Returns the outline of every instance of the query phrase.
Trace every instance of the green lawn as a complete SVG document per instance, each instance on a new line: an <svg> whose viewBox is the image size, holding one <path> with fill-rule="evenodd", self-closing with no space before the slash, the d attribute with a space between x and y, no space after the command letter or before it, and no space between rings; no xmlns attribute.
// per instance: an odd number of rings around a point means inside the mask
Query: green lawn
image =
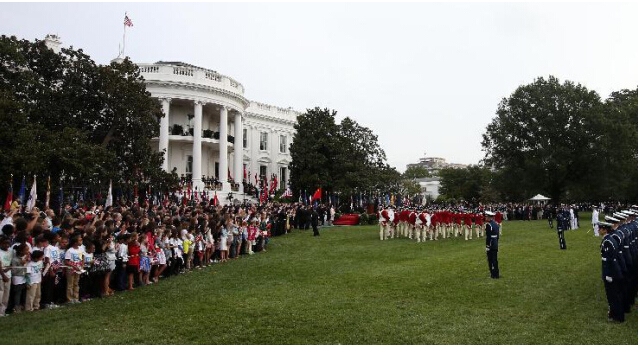
<svg viewBox="0 0 638 345"><path fill-rule="evenodd" d="M625 324L608 324L604 290L600 277L599 241L584 229L566 233L567 251L559 251L556 233L548 229L545 222L508 222L500 243L499 262L503 279L490 280L486 261L484 239L467 241L457 238L419 244L405 239L379 242L377 226L323 229L320 238L312 238L311 232L298 232L273 239L267 252L162 281L158 284L112 297L63 308L0 318L1 344L353 344L391 343L409 344L636 344L638 311L630 314Z"/></svg>

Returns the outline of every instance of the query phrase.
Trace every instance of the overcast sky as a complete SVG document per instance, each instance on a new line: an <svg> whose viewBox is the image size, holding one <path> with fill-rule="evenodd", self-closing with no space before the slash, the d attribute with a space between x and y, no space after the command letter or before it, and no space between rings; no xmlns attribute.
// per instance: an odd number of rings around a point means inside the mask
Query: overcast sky
<svg viewBox="0 0 638 345"><path fill-rule="evenodd" d="M135 62L181 61L212 69L235 78L243 84L248 99L300 110L317 106L336 109L340 118L348 116L376 132L391 164L401 170L424 155L444 157L451 162L475 164L483 157L480 143L484 129L494 115L499 101L513 92L518 85L532 82L535 77L552 75L579 82L606 98L611 91L638 86L638 7L633 4L364 4L152 4L2 4L0 8L0 33L28 39L43 38L48 32L60 35L64 45L83 49L99 63L107 63L116 56L122 39L123 17L126 10L135 26L127 30L126 52Z"/></svg>

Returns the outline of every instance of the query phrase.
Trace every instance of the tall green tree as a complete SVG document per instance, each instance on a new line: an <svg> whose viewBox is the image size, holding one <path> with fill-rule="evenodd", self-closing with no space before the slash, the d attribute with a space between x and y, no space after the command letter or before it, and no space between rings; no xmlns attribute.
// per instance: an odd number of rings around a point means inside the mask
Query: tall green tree
<svg viewBox="0 0 638 345"><path fill-rule="evenodd" d="M321 186L324 190L338 192L344 195L355 195L392 189L399 189L401 183L400 174L393 168L387 165L385 152L379 145L377 136L369 128L362 126L347 116L340 123L336 123L336 111L327 109L314 108L307 110L305 114L298 117L295 127L296 131L290 150L292 161L290 166L291 176L290 182L294 192L305 191L311 191Z"/></svg>
<svg viewBox="0 0 638 345"><path fill-rule="evenodd" d="M404 173L402 174L404 178L411 179L424 178L431 177L430 173L425 167L417 165L413 165L413 166L408 167Z"/></svg>
<svg viewBox="0 0 638 345"><path fill-rule="evenodd" d="M439 171L440 183L440 194L444 195L445 199L463 200L473 202L491 202L498 201L499 197L493 189L493 174L489 169L475 165L471 165L465 168L444 168Z"/></svg>
<svg viewBox="0 0 638 345"><path fill-rule="evenodd" d="M11 173L19 180L21 175L39 174L41 182L47 176L51 176L54 185L63 177L74 179L76 185L106 187L111 179L116 185L120 183L149 182L156 186L170 187L176 183L176 175L164 173L161 168L162 155L151 150L150 140L158 135L159 129L158 119L163 115L158 104L145 89L145 84L136 66L129 60L105 66L98 65L81 50L70 48L57 53L47 48L43 41L20 40L14 37L0 36L0 148L0 159L3 163L0 167L0 179L7 182ZM6 190L6 183L1 183L0 188Z"/></svg>
<svg viewBox="0 0 638 345"><path fill-rule="evenodd" d="M335 119L337 111L317 108L309 109L302 115L297 117L297 122L294 127L296 131L290 146L290 152L292 160L290 166L290 183L295 195L304 190L312 192L315 188L320 187L329 190L334 188L333 171L338 151L339 139L339 129Z"/></svg>
<svg viewBox="0 0 638 345"><path fill-rule="evenodd" d="M537 193L547 193L555 202L564 197L570 186L581 183L593 168L592 162L599 156L600 140L604 137L604 133L600 127L602 103L597 93L588 89L581 85L568 81L562 83L556 78L551 76L547 79L539 78L532 83L518 87L510 97L502 100L498 107L497 115L488 126L483 136L482 144L486 153L485 163L489 166L500 170L498 186L508 188L502 191L506 197L520 200Z"/></svg>

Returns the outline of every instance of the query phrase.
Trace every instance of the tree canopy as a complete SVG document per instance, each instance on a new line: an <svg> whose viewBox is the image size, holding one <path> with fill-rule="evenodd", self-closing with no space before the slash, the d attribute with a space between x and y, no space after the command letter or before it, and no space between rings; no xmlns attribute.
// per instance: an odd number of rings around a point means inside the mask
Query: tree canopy
<svg viewBox="0 0 638 345"><path fill-rule="evenodd" d="M567 81L561 84L557 78L551 76L547 79L539 78L530 84L518 87L511 96L501 101L498 107L497 115L487 127L482 144L486 153L485 163L501 172L497 178L507 199L524 200L527 196L542 192L547 193L555 200L561 199L570 186L581 183L594 166L591 164L601 147L601 141L605 134L601 125L603 121L601 114L602 103L597 93L589 90L582 85Z"/></svg>
<svg viewBox="0 0 638 345"><path fill-rule="evenodd" d="M412 165L411 167L410 165L402 175L403 177L407 179L411 179L424 178L431 177L430 173L425 167L417 165Z"/></svg>
<svg viewBox="0 0 638 345"><path fill-rule="evenodd" d="M327 191L338 191L348 196L360 192L381 190L385 191L391 188L400 188L400 174L386 163L386 156L384 151L378 143L378 138L369 128L362 126L347 116L340 123L336 122L336 111L327 109L315 108L308 110L297 118L296 131L290 150L292 161L290 168L291 176L290 181L291 187L296 194L303 190L314 190L320 186Z"/></svg>
<svg viewBox="0 0 638 345"><path fill-rule="evenodd" d="M0 179L7 182L11 173L18 181L21 175L40 175L41 180L50 175L54 184L62 177L74 179L79 186L102 185L105 189L110 179L117 183L149 182L156 186L168 187L176 183L176 175L164 173L161 168L162 155L151 150L150 139L159 134L159 118L163 115L158 103L147 91L137 66L127 59L122 62L108 65L98 65L81 50L63 49L58 54L47 48L43 41L20 40L14 37L0 36L0 148ZM6 183L1 183L1 189L6 190Z"/></svg>

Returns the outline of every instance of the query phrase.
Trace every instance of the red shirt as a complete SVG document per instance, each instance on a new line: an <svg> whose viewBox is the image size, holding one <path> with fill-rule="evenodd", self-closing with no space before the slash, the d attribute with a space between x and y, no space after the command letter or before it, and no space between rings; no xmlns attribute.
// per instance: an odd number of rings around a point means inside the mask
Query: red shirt
<svg viewBox="0 0 638 345"><path fill-rule="evenodd" d="M139 244L129 244L128 247L128 265L131 266L139 266L140 261L139 254L140 252L140 248Z"/></svg>

